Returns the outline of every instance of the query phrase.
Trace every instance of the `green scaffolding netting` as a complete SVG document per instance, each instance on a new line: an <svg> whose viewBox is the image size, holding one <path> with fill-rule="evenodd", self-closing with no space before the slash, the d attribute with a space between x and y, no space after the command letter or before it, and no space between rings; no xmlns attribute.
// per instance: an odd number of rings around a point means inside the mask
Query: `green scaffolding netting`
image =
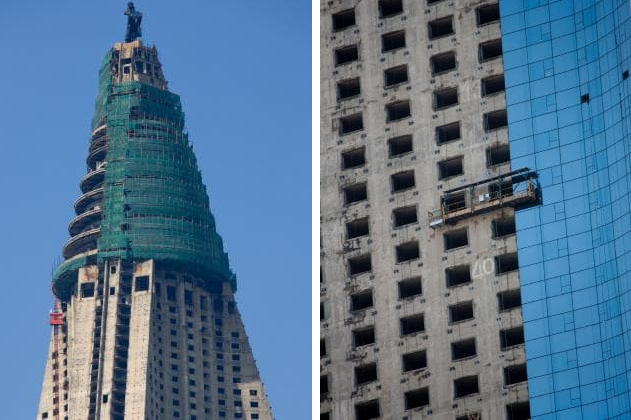
<svg viewBox="0 0 631 420"><path fill-rule="evenodd" d="M98 242L97 262L111 258L132 259L153 259L172 263L213 281L229 281L236 289L236 278L229 268L228 255L224 252L221 237L217 234L214 219L210 211L208 196L200 174L195 156L184 129L184 115L178 95L135 81L119 83L112 82L110 64L111 52L106 55L100 70L99 86L92 126L93 131L106 123L107 149L103 194L101 230ZM58 294L69 288L73 274L86 260L75 260L62 263L54 274L54 288Z"/></svg>

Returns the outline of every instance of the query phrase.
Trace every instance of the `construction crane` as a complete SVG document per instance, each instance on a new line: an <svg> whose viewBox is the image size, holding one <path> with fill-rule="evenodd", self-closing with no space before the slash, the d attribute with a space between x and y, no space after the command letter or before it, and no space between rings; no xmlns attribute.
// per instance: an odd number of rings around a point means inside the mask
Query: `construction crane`
<svg viewBox="0 0 631 420"><path fill-rule="evenodd" d="M59 357L59 352L62 329L64 322L64 316L59 299L55 299L52 310L50 311L49 318L49 322L52 328L53 336L52 370L53 388L53 420L60 420L61 392L61 381Z"/></svg>

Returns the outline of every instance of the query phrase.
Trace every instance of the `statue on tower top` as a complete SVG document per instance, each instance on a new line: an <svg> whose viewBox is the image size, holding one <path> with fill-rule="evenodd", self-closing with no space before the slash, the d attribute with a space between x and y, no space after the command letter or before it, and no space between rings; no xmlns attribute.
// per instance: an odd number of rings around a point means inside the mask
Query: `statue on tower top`
<svg viewBox="0 0 631 420"><path fill-rule="evenodd" d="M125 42L131 42L142 36L141 27L142 13L137 11L134 6L133 2L129 2L128 7L124 14L128 16L126 36L125 37Z"/></svg>

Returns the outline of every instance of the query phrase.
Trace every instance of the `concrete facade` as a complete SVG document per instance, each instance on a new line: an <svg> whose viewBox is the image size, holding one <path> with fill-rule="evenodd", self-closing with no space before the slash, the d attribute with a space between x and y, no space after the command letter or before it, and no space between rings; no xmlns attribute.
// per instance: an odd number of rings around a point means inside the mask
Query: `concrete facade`
<svg viewBox="0 0 631 420"><path fill-rule="evenodd" d="M65 306L66 332L60 339L59 363L61 367L62 386L60 418L75 419L129 419L214 418L273 419L231 289L227 287L221 292L210 292L200 285L202 280L179 273L155 268L153 260L134 265L132 274L116 263L108 263L104 281L100 282L97 265L81 268L79 278L80 284L95 284L94 295L76 296ZM56 386L52 370L53 347L51 343L37 419L54 418L55 406L52 387ZM147 291L139 284L148 278Z"/></svg>
<svg viewBox="0 0 631 420"><path fill-rule="evenodd" d="M508 157L489 162L494 151L506 150L508 139L505 119L495 127L486 114L506 110L501 50L481 59L480 44L501 42L499 16L478 24L481 7L494 16L493 1L381 1L335 0L321 3L321 419L524 419L529 417L518 273L515 266L506 271L501 267L502 255L513 259L516 247L512 206L502 204L500 195L491 211L473 214L454 223L441 222L430 228L431 214L442 207L443 192L512 172ZM456 62L432 70L432 59L453 51ZM481 80L501 81L498 90L487 95ZM459 126L459 135L445 140L439 129ZM447 285L448 273L465 276L461 284ZM450 102L449 88L457 88L457 104L441 106L442 101ZM452 31L431 23L450 17ZM509 228L497 234L494 221L503 220ZM479 197L479 201L495 200L489 183L490 198ZM472 208L479 194L466 199Z"/></svg>

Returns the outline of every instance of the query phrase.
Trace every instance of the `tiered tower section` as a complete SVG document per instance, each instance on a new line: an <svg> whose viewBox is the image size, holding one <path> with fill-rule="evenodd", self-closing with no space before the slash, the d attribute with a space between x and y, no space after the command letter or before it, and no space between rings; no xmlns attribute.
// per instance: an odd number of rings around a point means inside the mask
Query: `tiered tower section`
<svg viewBox="0 0 631 420"><path fill-rule="evenodd" d="M178 96L168 91L155 47L145 47L139 39L117 44L106 56L100 69L99 88L87 163L87 173L80 181L81 195L75 203L76 216L69 224L70 237L63 249L64 261L53 274L53 291L61 302L54 317L55 321L37 419L195 419L216 418L271 419L271 413L234 299L236 283L209 207L209 202L184 125L184 116Z"/></svg>

